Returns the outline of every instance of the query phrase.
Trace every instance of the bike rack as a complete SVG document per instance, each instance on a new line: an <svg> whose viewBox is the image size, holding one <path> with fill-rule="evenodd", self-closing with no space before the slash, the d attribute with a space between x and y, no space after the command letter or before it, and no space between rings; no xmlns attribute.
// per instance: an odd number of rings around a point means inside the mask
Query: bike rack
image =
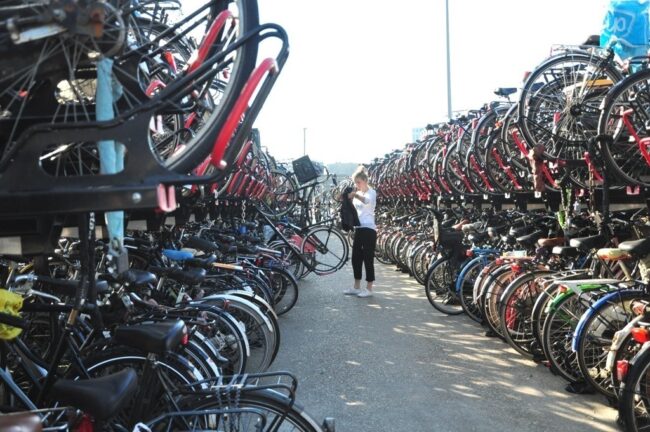
<svg viewBox="0 0 650 432"><path fill-rule="evenodd" d="M229 53L248 43L257 43L269 38L279 39L282 44L276 59L265 59L245 85L244 90L220 130L211 160L219 159L227 147L239 149L241 143L248 135L254 119L260 110L288 57L288 40L284 29L274 24L265 24L239 38L228 49L206 59L190 73L168 84L154 83L151 89L152 99L110 121L67 124L39 124L24 131L18 143L0 163L0 218L3 222L0 237L10 238L0 241L0 251L12 250L18 254L52 252L52 245L66 220L62 215L95 211L161 209L168 212L176 209L174 186L214 183L225 175L223 171L207 176L197 175L188 176L171 171L160 164L149 148L149 125L156 112L170 105L175 95L212 74L214 65L224 60ZM40 167L39 158L50 145L112 140L125 145L127 151L124 169L116 174L70 177L52 177ZM197 172L207 169L207 164L201 164Z"/></svg>

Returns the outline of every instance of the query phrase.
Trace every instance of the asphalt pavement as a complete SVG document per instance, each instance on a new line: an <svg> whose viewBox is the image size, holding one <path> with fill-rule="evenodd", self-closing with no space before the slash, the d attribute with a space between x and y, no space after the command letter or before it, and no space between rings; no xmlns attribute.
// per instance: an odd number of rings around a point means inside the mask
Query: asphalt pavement
<svg viewBox="0 0 650 432"><path fill-rule="evenodd" d="M597 395L573 395L564 390L565 382L552 374L543 366L524 359L500 340L485 337L480 326L464 316L449 317L436 312L427 301L423 287L413 279L389 266L376 263L376 296L366 299L344 296L341 292L352 284L352 272L349 264L334 275L323 277L311 275L301 282L298 303L294 309L280 319L282 344L272 370L291 370L299 379L297 399L311 415L320 421L327 416L336 417L336 432L438 431L616 431L616 412L605 404L604 399Z"/></svg>

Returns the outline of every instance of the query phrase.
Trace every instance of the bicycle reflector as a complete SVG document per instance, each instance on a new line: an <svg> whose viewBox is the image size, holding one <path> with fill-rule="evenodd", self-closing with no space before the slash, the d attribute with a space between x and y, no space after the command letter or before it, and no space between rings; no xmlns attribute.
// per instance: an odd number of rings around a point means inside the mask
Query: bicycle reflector
<svg viewBox="0 0 650 432"><path fill-rule="evenodd" d="M635 341L641 344L643 344L650 341L650 331L648 328L644 327L636 327L631 330L631 333Z"/></svg>
<svg viewBox="0 0 650 432"><path fill-rule="evenodd" d="M521 273L522 269L521 265L517 264L519 263L515 263L511 265L511 270L515 273Z"/></svg>
<svg viewBox="0 0 650 432"><path fill-rule="evenodd" d="M503 265L504 261L504 259L500 257L495 259L495 263L498 267L499 266Z"/></svg>
<svg viewBox="0 0 650 432"><path fill-rule="evenodd" d="M558 293L563 294L567 293L570 289L568 286L564 285L560 285L558 288Z"/></svg>
<svg viewBox="0 0 650 432"><path fill-rule="evenodd" d="M468 249L467 251L466 249L466 256L470 258L474 256L474 251L472 249Z"/></svg>
<svg viewBox="0 0 650 432"><path fill-rule="evenodd" d="M181 344L184 346L188 345L189 341L189 335L187 326L184 326L183 329L183 335L181 340Z"/></svg>
<svg viewBox="0 0 650 432"><path fill-rule="evenodd" d="M616 366L616 370L617 378L619 382L623 382L625 379L629 370L629 361L627 360L618 360Z"/></svg>

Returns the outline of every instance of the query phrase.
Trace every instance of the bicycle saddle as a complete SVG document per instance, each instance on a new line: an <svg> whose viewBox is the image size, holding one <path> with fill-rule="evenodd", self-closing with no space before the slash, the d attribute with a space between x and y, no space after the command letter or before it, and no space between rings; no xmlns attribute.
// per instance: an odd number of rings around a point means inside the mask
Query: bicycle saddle
<svg viewBox="0 0 650 432"><path fill-rule="evenodd" d="M464 233L469 233L474 231L478 229L482 226L482 222L469 223L467 219L463 219L458 223L452 226L452 229L456 231L461 231Z"/></svg>
<svg viewBox="0 0 650 432"><path fill-rule="evenodd" d="M525 247L529 247L535 244L544 234L543 232L538 230L526 235L519 237L516 238L516 241Z"/></svg>
<svg viewBox="0 0 650 432"><path fill-rule="evenodd" d="M546 247L548 248L563 245L565 241L564 237L557 237L553 238L540 238L538 241L538 245L541 247Z"/></svg>
<svg viewBox="0 0 650 432"><path fill-rule="evenodd" d="M614 261L621 260L626 260L632 258L631 254L619 248L600 248L596 253L597 256L602 259Z"/></svg>
<svg viewBox="0 0 650 432"><path fill-rule="evenodd" d="M164 256L174 261L184 261L193 258L193 254L191 252L187 251L180 251L172 249L164 249L162 252Z"/></svg>
<svg viewBox="0 0 650 432"><path fill-rule="evenodd" d="M114 337L114 342L149 353L160 354L176 349L180 344L183 338L187 333L185 323L181 320L176 321L165 321L153 323L120 326L115 330Z"/></svg>
<svg viewBox="0 0 650 432"><path fill-rule="evenodd" d="M506 97L517 92L519 90L516 88L497 88L494 92L495 95L503 97Z"/></svg>
<svg viewBox="0 0 650 432"><path fill-rule="evenodd" d="M503 234L506 234L510 226L506 225L500 225L502 226L498 226L488 227L487 230L488 235L493 238Z"/></svg>
<svg viewBox="0 0 650 432"><path fill-rule="evenodd" d="M70 405L81 410L99 420L106 420L116 415L133 396L137 388L137 373L131 368L126 368L119 372L106 376L84 380L57 380L52 387L52 394L56 395L56 399L63 404Z"/></svg>
<svg viewBox="0 0 650 432"><path fill-rule="evenodd" d="M39 276L38 280L43 290L72 297L76 296L76 290L80 281L73 280L49 278L44 276ZM97 293L100 294L108 293L110 291L108 282L104 280L96 280L95 285Z"/></svg>
<svg viewBox="0 0 650 432"><path fill-rule="evenodd" d="M148 270L157 275L167 277L182 284L193 285L200 284L204 279L206 274L206 270L202 268L193 268L185 270L173 267L160 267L150 266Z"/></svg>
<svg viewBox="0 0 650 432"><path fill-rule="evenodd" d="M525 236L532 233L533 232L538 231L531 225L526 225L519 227L511 226L509 230L509 234L514 237L516 238Z"/></svg>
<svg viewBox="0 0 650 432"><path fill-rule="evenodd" d="M42 432L41 418L37 415L29 412L24 413L6 414L0 415L0 430L6 432Z"/></svg>
<svg viewBox="0 0 650 432"><path fill-rule="evenodd" d="M650 238L645 238L645 239L630 241L626 241L619 244L619 248L623 251L627 252L636 257L642 257L646 255L650 254Z"/></svg>
<svg viewBox="0 0 650 432"><path fill-rule="evenodd" d="M219 245L211 241L207 240L195 236L191 236L185 243L186 247L199 250L205 253L212 253L219 250Z"/></svg>
<svg viewBox="0 0 650 432"><path fill-rule="evenodd" d="M223 234L217 234L216 237L219 241L227 243L231 243L236 241L236 239L234 236ZM292 228L300 229L301 228L294 226L296 225L292 225Z"/></svg>
<svg viewBox="0 0 650 432"><path fill-rule="evenodd" d="M147 271L134 269L130 269L120 274L115 276L107 275L102 276L106 277L118 282L128 284L135 287L143 287L149 284L153 284L157 282L157 279L155 275Z"/></svg>
<svg viewBox="0 0 650 432"><path fill-rule="evenodd" d="M487 231L483 231L485 232L476 232L468 235L468 238L470 242L475 243L480 243L487 239L488 235Z"/></svg>
<svg viewBox="0 0 650 432"><path fill-rule="evenodd" d="M192 267L206 268L204 269L210 268L213 263L217 261L217 257L213 255L203 258L196 258L189 259L184 261L184 265L185 264Z"/></svg>
<svg viewBox="0 0 650 432"><path fill-rule="evenodd" d="M570 246L575 247L580 251L587 252L593 249L598 249L603 247L607 243L607 239L601 235L595 235L593 236L584 237L578 238L574 238L570 240Z"/></svg>
<svg viewBox="0 0 650 432"><path fill-rule="evenodd" d="M256 246L243 244L241 243L237 243L239 244L234 245L236 249L236 252L240 253L249 254L257 254L258 250Z"/></svg>
<svg viewBox="0 0 650 432"><path fill-rule="evenodd" d="M574 247L568 246L556 246L552 248L552 253L559 256L564 257L570 258L579 256L578 255L578 249Z"/></svg>

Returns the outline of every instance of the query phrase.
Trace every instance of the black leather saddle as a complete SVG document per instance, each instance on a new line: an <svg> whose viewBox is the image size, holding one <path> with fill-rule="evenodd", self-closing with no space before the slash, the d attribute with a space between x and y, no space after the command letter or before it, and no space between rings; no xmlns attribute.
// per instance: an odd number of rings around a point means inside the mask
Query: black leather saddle
<svg viewBox="0 0 650 432"><path fill-rule="evenodd" d="M137 388L137 373L131 368L126 368L119 372L106 376L84 380L57 380L51 389L56 400L66 405L70 405L91 415L98 420L106 420L116 415L133 396Z"/></svg>
<svg viewBox="0 0 650 432"><path fill-rule="evenodd" d="M119 344L134 348L149 353L161 355L178 347L187 331L184 323L181 319L177 321L168 321L121 326L116 329L114 335L114 340Z"/></svg>

